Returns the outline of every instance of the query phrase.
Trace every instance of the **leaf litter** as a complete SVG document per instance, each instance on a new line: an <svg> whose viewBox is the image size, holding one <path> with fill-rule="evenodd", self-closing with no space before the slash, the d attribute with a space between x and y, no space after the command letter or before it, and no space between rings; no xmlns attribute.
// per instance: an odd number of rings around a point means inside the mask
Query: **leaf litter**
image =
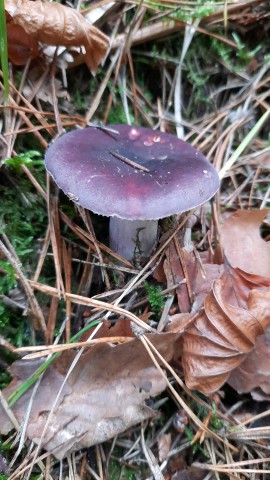
<svg viewBox="0 0 270 480"><path fill-rule="evenodd" d="M59 359L54 361L45 374L37 391L26 430L27 436L37 443L42 437L42 446L59 458L64 456L74 450L104 441L114 436L140 421L156 414L144 404L145 399L155 396L166 388L166 384L151 362L140 341L136 339L131 342L116 346L100 345L90 348L79 360L65 384L44 434L44 428L54 401L51 391L58 392L63 381L76 354L70 351L63 353ZM268 306L270 299L270 278L250 274L229 266L215 282L209 293L205 293L203 305L196 313L182 314L175 315L169 328L172 333L154 335L152 341L166 361L170 361L178 353L182 352L181 359L187 386L207 394L214 392L224 384L230 375L254 349L255 341L266 329L270 324ZM40 365L30 362L27 368L24 360L14 364L11 374L14 378L13 383L3 392L7 398L29 375L29 367L33 372ZM21 423L32 392L30 388L27 393L15 403L12 411ZM203 288L196 278L194 264L197 264L197 273L202 281L202 272L195 260L192 265L190 278L195 286L199 284L199 295L202 295ZM185 328L171 327L182 315L189 316L189 323ZM7 433L13 426L2 411L2 433ZM209 281L204 270L205 284L209 289ZM111 333L121 332L121 328L114 328ZM91 415L85 405L91 405ZM250 230L258 229L256 222ZM238 233L233 233L230 238L236 238ZM254 218L251 212L250 218L251 224ZM245 246L241 241L241 252ZM176 330L183 333L180 338Z"/></svg>
<svg viewBox="0 0 270 480"><path fill-rule="evenodd" d="M245 306L241 307L233 303L234 297L238 297L238 291L243 289L241 274L239 270L232 277L229 272L225 272L220 279L215 280L211 291L205 298L203 311L195 315L193 324L188 327L183 336L183 352L182 361L185 373L186 382L189 388L198 390L204 393L209 394L219 389L227 380L231 371L243 362L246 355L254 349L255 339L264 332L270 324L270 314L265 308L270 299L270 279L262 281L264 288L263 292L257 290L256 286L261 287L252 280L252 287ZM244 276L243 284L247 280Z"/></svg>
<svg viewBox="0 0 270 480"><path fill-rule="evenodd" d="M241 377L241 367L244 373L250 370L250 363L254 354L256 361L256 371L252 370L248 384L252 393L261 393L263 389L267 393L267 373L264 363L260 369L259 361L264 361L261 355L256 356L257 342L267 356L267 341L264 335L256 336L267 328L269 277L268 262L267 258L268 246L267 242L261 238L259 231L260 225L263 219L261 213L255 213L252 218L252 211L239 211L235 213L237 220L232 216L225 220L223 229L220 219L229 215L220 214L219 207L231 205L245 209L247 204L261 209L266 206L268 191L253 188L259 185L258 180L264 185L267 180L266 176L261 176L258 169L254 178L250 173L249 166L255 163L253 152L263 151L266 144L262 139L256 138L248 149L249 155L242 157L242 161L235 157L234 161L226 171L221 196L217 202L217 212L212 211L215 223L205 221L206 212L200 211L200 219L204 238L199 242L198 251L190 252L182 248L181 237L170 243L170 251L165 249L166 262L163 266L164 270L167 275L167 286L173 294L177 290L177 298L170 312L167 329L179 337L176 355L172 364L181 371L183 367L185 354L194 357L198 352L203 353L201 364L193 363L194 371L189 371L189 361L185 373L187 383L196 381L203 392L206 384L208 392L221 387L229 374L229 381ZM213 110L207 108L202 119L187 126L188 136L192 136L194 145L199 145L201 150L210 155L219 170L223 162L227 165L226 161L231 155L238 142L238 131L243 137L254 120L259 114L258 107L264 111L265 105L265 96L264 85L267 85L267 65L263 65L257 61L253 78L247 77L245 73L239 77L227 63L225 54L223 66L231 71L232 76L242 81L241 94L233 95L227 102L222 100L218 90L211 93L215 99L215 106ZM66 115L62 111L58 112L57 96L50 86L51 79L48 75L46 94L54 106L54 114L42 111L41 105L37 103L39 111L30 104L35 98L35 92L27 103L23 95L19 97L13 85L11 98L14 118L17 116L24 127L20 130L14 129L15 133L12 137L12 129L6 137L10 156L15 137L33 131L36 138L44 147L47 143L47 134L53 138L60 130L61 123L67 122L67 126L84 125L84 119L78 116ZM147 124L153 125L153 118L159 117L161 128L170 131L173 117L169 107L173 91L172 71L170 63L163 59L162 68L164 72L164 79L162 100L157 102L157 109L153 103L148 102L145 94L135 82L134 71L130 81L119 83L124 107L127 114L127 102L133 103L133 107ZM128 62L125 66L115 57L107 71L105 77L89 110L86 114L87 119L97 112L96 119L101 120L96 99L100 100L112 73L114 74L113 85L118 85L118 77L124 78L126 65L131 71L136 56L129 55ZM130 29L128 35L122 32L118 35L119 27L121 31L124 16L117 24L113 34L116 38L115 46L119 40L121 44L127 39L130 47L139 35L144 32L146 40L153 35L153 26L157 27L158 23L152 25L145 22L142 29L138 28L143 18L143 12L139 7L134 18L138 20L137 31ZM33 56L42 54L44 40L42 36L36 40L34 35L29 35L23 27L17 31L18 35L14 36L15 50L18 46L17 39L27 37L30 43L22 48L26 53L24 63L28 56L29 49L33 51ZM204 442L204 447L210 457L213 464L224 462L224 458L215 447L213 438L209 436ZM60 244L61 236L59 225L55 225L56 229L54 253L58 249L58 258L55 264L58 280L62 278L62 264ZM89 248L91 252L95 252L96 245L92 240L92 236L86 236L74 222L73 226L75 234L79 235L85 247ZM242 12L243 5L228 5L228 14L233 16L233 22L243 25ZM92 263L104 265L103 258L109 266L112 257L106 257L110 253L108 248L99 243L101 250L101 256L92 258ZM212 22L223 22L223 9L206 17L201 22L205 27ZM196 471L187 473L184 461L176 473L184 478L201 474L200 467L195 467ZM236 475L238 466L233 464L233 457L225 445L225 454L231 472ZM100 267L85 264L82 278L87 279L87 274L93 275ZM67 314L82 310L82 305L73 305L70 310L70 297L66 297ZM203 369L207 362L209 367L206 373L206 383L201 381L198 373L197 366ZM195 339L191 349L185 352L185 339L189 334ZM116 96L114 91L109 98L105 118L114 104ZM34 399L32 407L42 419L42 411ZM64 372L68 373L69 369L67 365L62 368L59 384L63 384ZM69 351L62 354L57 361L61 362L61 358L69 358L76 353ZM212 357L222 366L221 372L216 370L216 365L210 364ZM173 21L175 31L185 28L184 24ZM201 352L199 340L208 342L206 351ZM104 346L113 349L128 348L130 342L126 345ZM23 372L29 362L23 361L21 369L23 379L28 376ZM263 13L263 7L256 10L256 17L260 23L260 17ZM102 351L103 344L96 347L91 346L83 355L88 354L93 348ZM8 16L9 24L15 26L15 31L20 25ZM150 314L146 312L145 317L147 324L153 325ZM76 57L74 45L68 46L68 52ZM246 235L242 234L246 229L250 240L244 249ZM58 405L52 413L56 422L62 421L56 415ZM50 298L52 292L49 287L47 292L43 291L42 295ZM43 382L35 394L40 397L42 393ZM94 318L97 313L92 306L89 315ZM73 395L76 400L76 390L76 378L73 385ZM140 292L140 284L135 282L135 293ZM36 287L29 282L30 287L37 289L38 275L35 279ZM214 128L223 133L215 138ZM54 297L52 297L51 312L55 309ZM153 270L152 266L145 270L150 276ZM226 428L225 423L220 436L226 435ZM40 188L39 193L46 199L45 191ZM53 363L48 371L51 375L55 368ZM207 328L202 331L203 338L198 333L200 327ZM204 468L210 467L208 459L204 463ZM264 262L260 258L260 249L264 254ZM44 430L36 441L39 445ZM23 118L21 109L28 109ZM186 394L191 398L193 394L186 389ZM242 428L242 436L247 435L247 431ZM223 406L221 400L216 400L217 405ZM217 239L225 250L219 249ZM156 32L157 38L161 32L161 22L159 26L160 32ZM53 123L49 120L55 116L57 120ZM250 257L254 256L254 264L250 263ZM81 358L75 368L79 370ZM237 388L242 391L243 385L239 384ZM65 400L65 396L59 407L62 408ZM252 185L247 197L247 192L252 180ZM252 15L249 5L245 8ZM69 376L64 386L69 385ZM253 455L252 450L248 450L248 455ZM77 294L82 295L81 286ZM145 409L145 398L141 404ZM32 418L30 413L29 425L31 425ZM30 121L33 114L36 121ZM227 356L219 358L226 351ZM42 271L42 261L38 270ZM131 102L131 90L134 96ZM179 251L181 255L181 262L179 262ZM261 371L263 376L256 375ZM201 403L198 397L195 402ZM173 452L173 441L170 452ZM163 465L168 464L165 458ZM245 445L245 449L253 448ZM30 173L24 167L24 172ZM217 413L222 416L222 410ZM235 368L237 361L240 365ZM61 212L61 221L64 213ZM237 246L234 250L234 241ZM56 68L61 68L58 63ZM41 129L41 134L36 130ZM257 248L252 249L252 244ZM23 396L18 402L23 401ZM212 405L210 400L207 405ZM39 2L35 2L39 8ZM239 220L239 228L236 227ZM222 257L224 253L225 263ZM16 363L12 367L16 369ZM65 424L62 431L65 432ZM22 269L21 275L25 274ZM147 114L149 108L151 113ZM216 474L218 476L218 465ZM56 210L60 207L56 205Z"/></svg>
<svg viewBox="0 0 270 480"><path fill-rule="evenodd" d="M154 397L166 388L166 383L153 364L142 344L137 338L123 345L113 346L108 344L95 346L86 350L73 370L65 383L42 440L42 447L54 454L58 458L62 458L73 451L102 442L126 430L135 424L144 420L157 417L158 413L144 402L148 399ZM35 396L29 420L26 429L27 436L37 444L43 433L49 413L52 409L57 394L76 355L75 351L68 351L63 353L46 371ZM7 397L40 366L42 360L28 361L22 360L14 363L11 372L14 379L10 386L3 392ZM166 359L170 362L178 342L178 337L170 333L153 338L152 341ZM29 390L26 394L18 400L12 410L19 422L23 421L26 409L33 391ZM13 426L2 410L1 414L1 433L7 433Z"/></svg>
<svg viewBox="0 0 270 480"><path fill-rule="evenodd" d="M219 265L209 264L199 263L194 253L185 252L185 262L190 273L189 278L194 298L191 313L177 314L170 317L167 331L183 332L183 350L181 358L181 363L184 369L186 383L189 388L198 390L206 394L210 394L218 390L227 381L231 372L241 365L250 352L254 352L256 339L266 331L270 324L270 314L268 308L270 298L269 245L260 236L260 226L269 210L254 211L236 212L228 217L221 228L221 237L225 255L225 265ZM176 273L181 268L178 256L174 256L174 261L169 263ZM261 262L261 252L265 261ZM234 268L227 261L233 262ZM248 271L240 270L241 266ZM253 253L252 245L256 249ZM182 304L178 307L181 311Z"/></svg>

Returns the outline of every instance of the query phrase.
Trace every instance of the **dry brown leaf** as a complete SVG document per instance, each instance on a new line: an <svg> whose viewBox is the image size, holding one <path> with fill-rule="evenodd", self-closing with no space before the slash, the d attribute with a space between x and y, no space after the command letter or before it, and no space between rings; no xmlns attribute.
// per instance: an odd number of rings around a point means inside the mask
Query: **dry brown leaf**
<svg viewBox="0 0 270 480"><path fill-rule="evenodd" d="M171 448L171 443L172 443L171 439L171 435L170 433L166 434L162 433L164 434L159 435L157 442L158 444L158 451L159 461L162 462L167 458Z"/></svg>
<svg viewBox="0 0 270 480"><path fill-rule="evenodd" d="M11 25L20 26L30 38L29 42L31 51L31 42L41 42L48 45L61 46L82 46L86 49L85 60L91 73L95 74L98 67L104 57L107 50L109 42L108 37L95 27L89 24L85 19L78 11L55 2L48 2L25 0L6 0L5 7L8 14L8 29L10 29ZM20 41L17 47L20 48Z"/></svg>
<svg viewBox="0 0 270 480"><path fill-rule="evenodd" d="M219 278L223 271L223 265L206 263L201 267L194 253L195 252L187 252L182 248L182 257L187 272L188 280L192 294L192 305L190 305L189 297L186 284L179 285L176 290L178 301L179 309L181 313L185 314L190 311L191 306L193 313L201 308L205 297L211 289L213 281L218 278ZM166 258L164 262L164 271L167 281L167 287L169 288L185 279L185 277L180 259L173 242L171 242L166 252Z"/></svg>
<svg viewBox="0 0 270 480"><path fill-rule="evenodd" d="M39 52L38 42L30 37L20 25L16 25L12 23L8 23L7 26L8 55L11 62L16 65L20 66L25 65L29 57L32 59L36 58L38 56Z"/></svg>
<svg viewBox="0 0 270 480"><path fill-rule="evenodd" d="M270 242L265 242L260 235L260 226L270 209L263 209L261 210L240 210L230 215L221 228L221 237L225 255L232 267L237 267L246 272L263 276L270 277Z"/></svg>
<svg viewBox="0 0 270 480"><path fill-rule="evenodd" d="M106 337L110 337L110 336L114 337L121 336L131 337L135 337L134 333L131 327L131 322L123 317L119 317L114 325L108 320L104 320L100 329L96 332L95 339ZM94 331L95 327L92 329L85 333L81 338L83 340L87 340L91 331Z"/></svg>
<svg viewBox="0 0 270 480"><path fill-rule="evenodd" d="M156 395L166 388L166 383L160 373L155 367L140 340L135 339L129 343L113 347L109 345L99 345L85 351L66 382L56 408L53 412L41 446L52 453L58 458L62 458L72 451L104 441L114 436L141 421L155 416L156 412L146 405L145 401L149 398ZM35 396L27 429L27 437L38 443L43 431L50 411L68 370L77 352L69 351L62 354L47 370ZM12 367L12 373L15 377L11 384L3 393L7 397L24 380L38 368L40 361L16 361ZM150 339L167 361L171 359L176 348L179 336L171 333L161 335L149 335ZM29 389L16 403L12 409L17 419L21 424L33 389ZM12 427L11 423L0 406L0 431L6 434Z"/></svg>
<svg viewBox="0 0 270 480"><path fill-rule="evenodd" d="M177 333L183 333L192 322L193 324L194 318L194 313L179 313L172 315L168 315L168 322L166 326L166 332Z"/></svg>
<svg viewBox="0 0 270 480"><path fill-rule="evenodd" d="M232 372L227 382L239 393L250 393L255 400L270 400L270 331L268 328L264 335L259 336L256 340L254 350L250 353L239 367Z"/></svg>
<svg viewBox="0 0 270 480"><path fill-rule="evenodd" d="M38 99L53 105L55 100L52 90L51 79L47 77L42 83L39 88L36 92L35 97ZM32 68L29 72L27 77L28 83L25 84L23 88L23 94L27 99L31 98L32 93L33 89L32 85L34 85L40 77L41 72L40 70L40 66L37 66L37 68ZM64 98L70 101L70 98L67 90L63 89L61 81L55 78L54 81L54 88L55 94L57 98Z"/></svg>
<svg viewBox="0 0 270 480"><path fill-rule="evenodd" d="M257 337L263 334L265 330L270 324L270 312L269 308L270 296L270 279L250 275L237 269L233 269L224 273L220 279L216 280L210 293L206 296L203 310L194 316L194 322L186 331L183 336L183 349L182 362L185 373L186 382L189 388L196 389L206 394L214 392L224 384L232 371L242 363L248 353L252 351Z"/></svg>
<svg viewBox="0 0 270 480"><path fill-rule="evenodd" d="M185 313L189 312L191 306L186 283L182 283L185 278L180 258L173 241L171 241L165 253L166 257L164 261L164 272L166 276L167 280L167 287L169 288L177 284L181 284L176 288L176 292L178 300L179 309L181 313ZM188 273L188 277L189 277L187 281L191 282L194 277L196 273L197 269L196 261L192 253L187 253L182 248L181 252L184 263Z"/></svg>

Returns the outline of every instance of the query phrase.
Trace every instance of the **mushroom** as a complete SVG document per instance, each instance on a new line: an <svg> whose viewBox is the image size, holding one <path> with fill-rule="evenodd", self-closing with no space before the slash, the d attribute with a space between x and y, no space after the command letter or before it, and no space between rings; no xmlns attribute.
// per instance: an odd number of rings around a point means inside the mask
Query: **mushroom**
<svg viewBox="0 0 270 480"><path fill-rule="evenodd" d="M46 167L58 186L76 203L100 215L110 216L110 247L126 258L132 259L136 248L143 257L148 257L157 240L158 219L187 211L202 204L211 198L219 188L219 176L206 158L191 146L173 135L138 126L118 125L111 125L103 128L95 128L91 127L66 133L53 142L46 153L45 160Z"/></svg>

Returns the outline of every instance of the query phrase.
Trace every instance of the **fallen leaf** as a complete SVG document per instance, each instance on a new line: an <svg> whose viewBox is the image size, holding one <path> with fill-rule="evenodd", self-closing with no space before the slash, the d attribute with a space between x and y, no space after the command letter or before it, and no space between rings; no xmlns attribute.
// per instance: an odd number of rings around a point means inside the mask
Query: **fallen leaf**
<svg viewBox="0 0 270 480"><path fill-rule="evenodd" d="M51 81L52 80L47 77L42 83L36 92L35 97L38 99L53 105L55 100L53 95ZM31 98L32 93L33 89L32 85L36 84L37 80L40 76L40 68L34 68L29 71L27 81L23 88L23 93L26 98ZM55 94L57 98L64 98L70 100L68 92L62 88L62 84L61 81L55 78L54 81L54 88Z"/></svg>
<svg viewBox="0 0 270 480"><path fill-rule="evenodd" d="M214 392L226 382L231 372L243 362L247 354L253 350L257 336L262 335L270 323L270 312L269 308L270 296L270 279L249 275L237 269L231 269L223 274L221 278L215 281L212 289L205 299L203 311L195 314L193 324L183 333L183 345L182 364L184 369L186 382L189 388L198 390L206 394Z"/></svg>
<svg viewBox="0 0 270 480"><path fill-rule="evenodd" d="M167 458L171 448L171 434L169 433L167 434L163 434L159 435L157 443L158 443L158 449L159 461L162 462Z"/></svg>
<svg viewBox="0 0 270 480"><path fill-rule="evenodd" d="M200 309L203 303L205 297L210 290L214 280L220 277L224 269L222 265L206 263L201 266L194 252L187 252L182 248L181 253L183 262L187 273L188 281L190 286L192 299L192 305L190 304L189 297L187 290L187 285L184 283L176 288L179 309L182 314L185 314L191 311L194 313ZM166 252L166 258L164 262L164 270L167 280L167 289L183 281L185 277L181 262L177 251L173 242L171 242Z"/></svg>
<svg viewBox="0 0 270 480"><path fill-rule="evenodd" d="M82 355L65 384L56 407L51 413L50 421L42 441L42 447L60 459L74 451L107 440L137 423L145 419L155 417L157 413L145 403L148 398L155 396L166 388L166 382L154 365L140 340L136 338L130 342L112 347L107 344L100 345L87 349ZM26 432L28 438L38 443L43 433L47 419L68 370L76 355L75 351L67 351L60 356L46 371L34 399ZM11 374L15 377L9 387L3 391L5 398L37 369L41 361L20 361L13 363ZM166 360L170 362L180 336L173 334L163 334L161 335L148 335L152 342ZM14 404L12 411L21 425L32 393L31 388ZM12 426L4 411L0 408L0 433L6 433L11 430Z"/></svg>
<svg viewBox="0 0 270 480"><path fill-rule="evenodd" d="M194 254L195 253L184 253L186 263L190 277L190 283L192 291L193 301L190 313L177 313L173 315L169 315L166 330L168 332L172 332L179 333L186 329L193 320L194 318L194 314L202 308L206 296L212 288L213 282L221 276L224 270L224 266L222 265L206 263L200 266L198 261ZM178 302L181 303L181 295L178 291Z"/></svg>
<svg viewBox="0 0 270 480"><path fill-rule="evenodd" d="M112 336L113 337L122 336L131 337L135 337L134 333L131 327L131 322L126 319L122 317L121 317L117 319L116 323L112 325L112 322L108 320L104 320L101 327L96 333L95 338L100 338ZM91 330L85 333L85 335L81 337L82 341L84 339L86 340L89 336ZM94 331L95 327L93 327L92 331Z"/></svg>
<svg viewBox="0 0 270 480"><path fill-rule="evenodd" d="M270 331L268 328L264 335L259 336L256 340L254 350L249 354L247 356L240 366L233 371L229 377L228 382L239 394L244 393L250 393L255 400L259 401L270 400Z"/></svg>
<svg viewBox="0 0 270 480"><path fill-rule="evenodd" d="M166 276L167 280L167 288L171 288L173 285L180 284L176 288L176 292L178 300L179 309L181 313L186 313L190 311L191 306L186 283L182 280L186 280L181 261L179 254L176 249L175 245L173 241L171 241L165 253L166 257L164 261L164 272ZM193 254L188 253L181 249L181 255L186 269L188 273L188 277L187 281L190 282L193 275L197 268L195 259Z"/></svg>
<svg viewBox="0 0 270 480"><path fill-rule="evenodd" d="M16 25L12 23L8 23L7 26L8 56L12 63L19 66L25 65L29 58L33 59L37 57L39 53L39 49L38 42L30 37L20 25Z"/></svg>
<svg viewBox="0 0 270 480"><path fill-rule="evenodd" d="M179 313L172 315L168 315L167 323L166 328L166 332L177 333L183 333L186 328L194 321L194 313Z"/></svg>
<svg viewBox="0 0 270 480"><path fill-rule="evenodd" d="M264 241L260 234L260 226L270 209L263 209L261 210L239 210L228 217L221 228L221 237L225 255L231 266L236 268L237 267L246 272L263 276L270 277L270 242Z"/></svg>
<svg viewBox="0 0 270 480"><path fill-rule="evenodd" d="M108 48L109 41L107 36L94 26L90 25L78 11L55 2L48 2L25 0L6 0L5 4L5 8L8 14L8 30L11 25L20 26L30 38L29 42L41 42L48 45L61 46L80 46L85 48L85 60L91 73L95 74L96 70L103 59ZM19 49L20 41L17 45Z"/></svg>

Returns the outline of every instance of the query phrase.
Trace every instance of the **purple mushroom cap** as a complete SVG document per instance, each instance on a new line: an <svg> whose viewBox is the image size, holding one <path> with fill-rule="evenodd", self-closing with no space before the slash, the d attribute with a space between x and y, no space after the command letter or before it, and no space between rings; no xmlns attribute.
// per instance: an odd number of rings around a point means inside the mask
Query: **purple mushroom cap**
<svg viewBox="0 0 270 480"><path fill-rule="evenodd" d="M80 205L98 214L132 220L158 219L189 210L202 204L211 198L216 192L220 185L218 174L205 157L191 146L173 135L138 126L118 125L110 125L110 130L90 127L65 134L53 142L47 151L45 159L46 167L59 187L73 200ZM124 159L134 162L136 166L126 163ZM139 169L136 165L140 166L147 170Z"/></svg>

